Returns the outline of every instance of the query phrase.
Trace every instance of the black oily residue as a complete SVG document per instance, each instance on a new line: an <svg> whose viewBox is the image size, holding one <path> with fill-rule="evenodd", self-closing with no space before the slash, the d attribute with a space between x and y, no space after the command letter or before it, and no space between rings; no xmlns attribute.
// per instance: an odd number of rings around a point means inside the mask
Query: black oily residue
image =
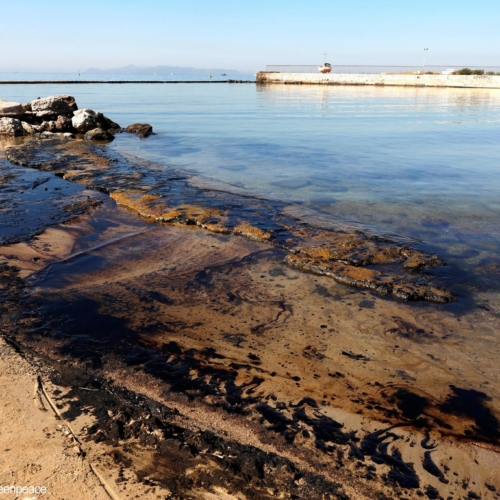
<svg viewBox="0 0 500 500"><path fill-rule="evenodd" d="M393 442L399 440L400 436L390 431L399 425L395 425L370 433L365 436L358 451L363 455L370 456L375 463L388 465L391 468L388 474L388 478L393 482L402 487L414 489L420 487L420 481L412 463L408 463L403 460L401 452L395 446L390 454L387 450L390 443L386 441L391 438Z"/></svg>
<svg viewBox="0 0 500 500"><path fill-rule="evenodd" d="M423 464L423 468L428 472L439 479L440 482L447 484L448 482L440 468L436 465L432 459L431 455L432 451L426 451L424 454Z"/></svg>
<svg viewBox="0 0 500 500"><path fill-rule="evenodd" d="M100 367L106 354L112 353L120 357L132 370L141 370L168 384L171 391L185 394L189 399L210 397L210 404L232 413L248 415L255 411L270 425L269 430L278 433L291 445L299 433L304 439L313 435L315 447L320 451L329 454L338 452L338 444L349 446L353 455L364 461L364 456L369 455L374 462L387 464L390 468L388 479L393 483L404 488L417 488L420 483L412 464L404 461L401 452L397 449L388 450L389 440L396 441L400 438L391 431L395 426L365 436L359 449L359 439L354 431L345 431L341 423L321 413L317 402L309 397L304 397L295 405L276 402L275 408L264 402L255 392L265 380L256 376L247 383L237 383L238 369L231 366L223 368L219 361L225 358L214 349L199 350L184 347L173 340L154 349L141 344L140 334L129 329L124 319L103 314L98 302L87 299L78 300L75 296L70 302L59 300L43 306L46 321L50 321L49 315L59 318L53 322L72 334L66 335L66 343L61 352L91 363L95 367ZM50 328L43 333L51 334Z"/></svg>
<svg viewBox="0 0 500 500"><path fill-rule="evenodd" d="M401 411L404 417L412 420L416 418L423 413L429 404L427 398L418 395L406 389L402 388L397 391L394 396L397 400L397 406Z"/></svg>
<svg viewBox="0 0 500 500"><path fill-rule="evenodd" d="M140 301L143 302L151 301L156 301L161 303L165 305L171 305L175 303L164 294L164 293L156 291L149 291L142 297L140 297Z"/></svg>
<svg viewBox="0 0 500 500"><path fill-rule="evenodd" d="M352 359L357 360L368 361L371 359L366 356L361 354L357 354L347 351L342 351L341 354Z"/></svg>
<svg viewBox="0 0 500 500"><path fill-rule="evenodd" d="M63 222L106 199L101 195L93 192L91 199L88 192L83 194L85 188L46 173L41 173L37 170L15 167L7 162L0 159L0 205L2 209L0 220L0 245L16 243L43 232L48 226Z"/></svg>
<svg viewBox="0 0 500 500"><path fill-rule="evenodd" d="M500 438L500 424L489 408L485 406L485 402L491 399L483 392L477 391L473 389L465 389L450 385L452 393L444 403L438 405L438 408L445 413L461 416L465 416L474 420L475 424L473 431L469 430L465 431L466 435L476 434L493 441L498 441Z"/></svg>
<svg viewBox="0 0 500 500"><path fill-rule="evenodd" d="M288 492L295 498L330 498L340 500L349 500L339 485L328 480L322 475L301 470L289 460L273 453L266 453L258 448L225 439L208 430L196 431L182 426L176 417L178 412L147 398L113 386L109 391L107 381L92 380L93 392L75 390L77 396L76 400L85 402L86 407L91 408L97 422L88 428L86 439L113 447L113 459L121 466L136 472L138 481L150 486L152 480L169 489L176 498L189 498L194 488L208 490L221 487L240 492L247 498L272 499L274 491ZM135 448L154 450L152 463L135 459ZM80 376L76 386L90 386ZM76 399L67 397L63 402L73 406ZM133 488L133 484L124 479L124 484ZM126 447L129 457L122 453L121 449Z"/></svg>
<svg viewBox="0 0 500 500"><path fill-rule="evenodd" d="M343 299L342 298L336 295L330 293L326 287L317 284L313 293L316 293L323 297L332 299L335 301L340 301Z"/></svg>
<svg viewBox="0 0 500 500"><path fill-rule="evenodd" d="M360 301L358 305L362 308L366 308L373 309L374 307L375 302L374 300L370 300L364 299Z"/></svg>

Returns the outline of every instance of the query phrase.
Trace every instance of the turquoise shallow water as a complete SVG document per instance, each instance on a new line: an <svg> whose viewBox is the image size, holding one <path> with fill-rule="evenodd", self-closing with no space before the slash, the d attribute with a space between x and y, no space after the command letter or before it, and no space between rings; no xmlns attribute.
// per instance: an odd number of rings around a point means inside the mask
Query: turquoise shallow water
<svg viewBox="0 0 500 500"><path fill-rule="evenodd" d="M39 96L67 93L74 95L80 107L97 109L124 126L136 122L151 122L157 135L142 140L127 134L118 135L111 148L202 174L270 197L296 202L329 215L373 226L377 232L396 234L418 240L421 245L442 255L450 265L449 272L475 291L497 289L500 282L500 91L477 89L435 89L388 87L257 86L250 84L195 84L141 85L0 85L0 98L25 102Z"/></svg>

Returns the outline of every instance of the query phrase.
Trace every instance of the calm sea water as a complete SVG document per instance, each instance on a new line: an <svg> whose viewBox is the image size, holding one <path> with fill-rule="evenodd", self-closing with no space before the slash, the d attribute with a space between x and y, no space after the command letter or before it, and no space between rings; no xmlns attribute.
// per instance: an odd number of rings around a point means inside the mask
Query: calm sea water
<svg viewBox="0 0 500 500"><path fill-rule="evenodd" d="M24 102L43 96L67 93L75 96L79 106L99 110L123 126L137 122L151 122L157 135L141 140L129 134L118 135L111 147L117 150L202 174L271 197L296 202L329 215L369 225L379 232L413 238L426 248L438 252L451 265L448 271L473 290L499 290L500 279L500 90L468 89L437 89L386 87L258 86L251 84L128 84L120 85L91 84L87 85L0 85L0 98Z"/></svg>

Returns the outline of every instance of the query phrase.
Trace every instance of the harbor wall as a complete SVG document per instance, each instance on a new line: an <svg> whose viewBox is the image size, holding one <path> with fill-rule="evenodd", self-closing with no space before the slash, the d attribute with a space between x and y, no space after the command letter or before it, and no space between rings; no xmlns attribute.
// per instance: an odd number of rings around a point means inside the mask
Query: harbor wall
<svg viewBox="0 0 500 500"><path fill-rule="evenodd" d="M298 73L260 72L256 75L256 83L307 84L344 85L368 85L391 86L434 87L479 88L485 88L500 89L500 76L494 75L425 75L389 74L340 74Z"/></svg>

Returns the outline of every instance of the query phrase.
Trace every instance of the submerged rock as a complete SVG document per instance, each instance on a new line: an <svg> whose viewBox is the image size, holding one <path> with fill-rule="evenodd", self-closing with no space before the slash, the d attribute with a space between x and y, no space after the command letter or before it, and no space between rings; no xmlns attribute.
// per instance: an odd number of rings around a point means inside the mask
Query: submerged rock
<svg viewBox="0 0 500 500"><path fill-rule="evenodd" d="M153 129L151 125L147 124L143 124L137 123L138 124L133 124L126 127L126 132L131 133L138 135L138 137L143 138L147 137L153 133Z"/></svg>
<svg viewBox="0 0 500 500"><path fill-rule="evenodd" d="M96 128L87 132L84 137L86 139L93 140L110 141L114 140L114 136L108 131L101 128Z"/></svg>
<svg viewBox="0 0 500 500"><path fill-rule="evenodd" d="M73 139L75 138L74 134L73 134L69 132L56 132L44 131L39 134L39 137L44 138L58 138Z"/></svg>
<svg viewBox="0 0 500 500"><path fill-rule="evenodd" d="M0 120L0 135L18 136L22 136L26 134L24 129L20 120L14 118L2 117Z"/></svg>

